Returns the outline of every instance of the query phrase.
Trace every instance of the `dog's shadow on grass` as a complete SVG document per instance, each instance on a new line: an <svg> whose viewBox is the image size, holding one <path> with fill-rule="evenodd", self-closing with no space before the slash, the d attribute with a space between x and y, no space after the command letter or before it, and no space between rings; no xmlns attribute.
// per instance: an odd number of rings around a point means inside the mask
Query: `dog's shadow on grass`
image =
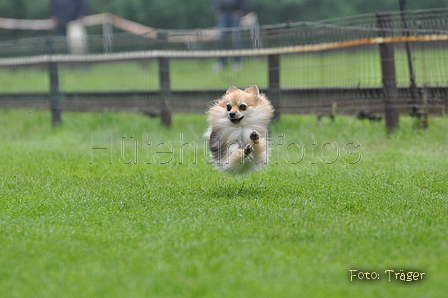
<svg viewBox="0 0 448 298"><path fill-rule="evenodd" d="M266 195L267 189L262 183L258 185L253 183L248 182L244 182L239 181L234 183L226 183L218 185L211 186L207 189L203 190L208 193L209 197L214 198L237 199L242 198L253 199L262 197Z"/></svg>

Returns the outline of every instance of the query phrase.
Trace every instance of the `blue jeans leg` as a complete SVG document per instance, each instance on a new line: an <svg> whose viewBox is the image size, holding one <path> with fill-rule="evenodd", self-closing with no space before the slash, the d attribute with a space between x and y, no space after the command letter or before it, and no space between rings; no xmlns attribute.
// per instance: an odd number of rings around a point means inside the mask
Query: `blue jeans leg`
<svg viewBox="0 0 448 298"><path fill-rule="evenodd" d="M241 37L239 25L240 21L240 17L239 17L233 13L229 12L230 13L223 12L218 15L217 20L217 26L220 30L219 47L221 49L241 49ZM227 62L227 57L221 57L220 62L225 66ZM235 57L235 61L240 61L240 57Z"/></svg>

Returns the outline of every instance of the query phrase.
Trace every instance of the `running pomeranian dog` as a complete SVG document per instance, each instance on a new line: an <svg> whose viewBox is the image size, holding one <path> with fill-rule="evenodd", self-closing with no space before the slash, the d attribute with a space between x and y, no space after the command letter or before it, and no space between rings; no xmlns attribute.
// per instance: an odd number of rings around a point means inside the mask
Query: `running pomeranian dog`
<svg viewBox="0 0 448 298"><path fill-rule="evenodd" d="M274 110L271 104L264 94L260 93L257 86L253 85L243 91L233 86L228 89L223 97L217 100L208 112L208 121L209 127L205 135L209 140L211 161L221 170L227 173L235 175L243 175L259 169L268 162L269 149L268 136L268 127L273 116Z"/></svg>

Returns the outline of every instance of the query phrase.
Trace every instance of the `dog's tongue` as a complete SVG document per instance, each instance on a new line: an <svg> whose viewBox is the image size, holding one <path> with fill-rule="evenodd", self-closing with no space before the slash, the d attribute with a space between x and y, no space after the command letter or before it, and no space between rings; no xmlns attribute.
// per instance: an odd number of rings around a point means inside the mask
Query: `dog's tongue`
<svg viewBox="0 0 448 298"><path fill-rule="evenodd" d="M238 124L244 117L243 115L241 118L235 119L230 119L231 122L235 124Z"/></svg>

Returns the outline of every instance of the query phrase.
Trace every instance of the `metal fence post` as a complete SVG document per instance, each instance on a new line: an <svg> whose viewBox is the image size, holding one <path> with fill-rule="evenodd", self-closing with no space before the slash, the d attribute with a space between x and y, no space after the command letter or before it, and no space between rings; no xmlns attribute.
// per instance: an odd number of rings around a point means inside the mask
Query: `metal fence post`
<svg viewBox="0 0 448 298"><path fill-rule="evenodd" d="M113 28L112 24L113 20L112 14L106 13L102 23L103 37L103 41L104 53L111 53L112 51L112 44Z"/></svg>
<svg viewBox="0 0 448 298"><path fill-rule="evenodd" d="M410 88L412 100L412 101L414 105L417 97L417 88L415 76L413 67L411 50L409 42L405 41L405 46L409 71L410 81ZM409 20L408 19L408 15L406 5L406 0L400 0L399 2L400 8L402 25L404 29L404 32L403 32L405 36L410 36L409 28L408 24Z"/></svg>
<svg viewBox="0 0 448 298"><path fill-rule="evenodd" d="M158 58L159 69L160 91L160 108L161 124L167 127L171 127L172 117L172 113L170 103L171 98L170 75L170 64L169 58L163 57ZM167 36L166 32L160 31L158 33L158 39L161 41L167 41Z"/></svg>
<svg viewBox="0 0 448 298"><path fill-rule="evenodd" d="M420 109L417 101L418 95L418 89L416 84L416 80L414 72L411 49L409 42L406 41L405 44L410 80L410 91L411 99L409 103L410 109L410 115L416 118L418 124L418 128L428 129L427 113L426 104L425 104L423 109ZM399 3L401 15L402 26L404 30L403 34L406 36L410 36L408 15L406 4L406 0L400 0Z"/></svg>
<svg viewBox="0 0 448 298"><path fill-rule="evenodd" d="M268 55L268 67L269 77L268 96L272 103L275 110L274 115L274 120L276 121L280 120L279 101L280 103L280 55Z"/></svg>
<svg viewBox="0 0 448 298"><path fill-rule="evenodd" d="M394 47L393 43L383 43L378 45L381 59L382 77L384 95L386 130L388 134L399 128L399 110L397 100L397 95L398 93L396 79L394 53ZM390 12L382 12L376 14L379 28L380 28L379 35L381 37L385 37L393 35L390 29L392 29L392 18Z"/></svg>
<svg viewBox="0 0 448 298"><path fill-rule="evenodd" d="M50 81L50 106L52 117L52 126L56 126L61 124L61 116L62 110L60 89L59 87L58 66L57 62L51 61L51 57L55 52L55 43L54 39L50 38L48 42L48 46L50 57L48 64L48 68Z"/></svg>

